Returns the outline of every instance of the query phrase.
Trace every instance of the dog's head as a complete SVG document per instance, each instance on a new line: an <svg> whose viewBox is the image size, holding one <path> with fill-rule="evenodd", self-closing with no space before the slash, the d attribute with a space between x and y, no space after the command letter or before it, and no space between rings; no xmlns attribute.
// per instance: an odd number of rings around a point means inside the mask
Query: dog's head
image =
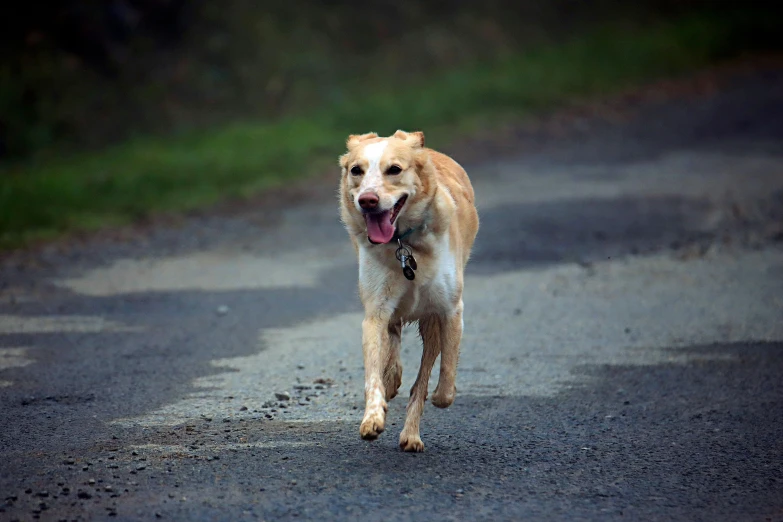
<svg viewBox="0 0 783 522"><path fill-rule="evenodd" d="M424 147L424 134L420 132L409 133L399 130L393 136L383 138L374 133L348 136L346 153L339 158L342 169L341 185L341 215L347 227L357 234L366 229L368 239L373 243L387 243L391 241L396 229L403 233L407 228L416 226L420 223L429 198L431 165L427 151Z"/></svg>

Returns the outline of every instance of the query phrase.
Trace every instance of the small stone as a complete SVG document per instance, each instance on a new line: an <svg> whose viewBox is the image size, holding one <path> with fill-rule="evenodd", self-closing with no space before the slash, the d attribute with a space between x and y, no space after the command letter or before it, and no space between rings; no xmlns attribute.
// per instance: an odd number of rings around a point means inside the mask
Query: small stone
<svg viewBox="0 0 783 522"><path fill-rule="evenodd" d="M145 470L146 468L146 466L144 465L140 465L136 467L136 470L141 471L141 470Z"/></svg>
<svg viewBox="0 0 783 522"><path fill-rule="evenodd" d="M297 481L296 479L292 479L290 483L292 484L290 485L297 485Z"/></svg>
<svg viewBox="0 0 783 522"><path fill-rule="evenodd" d="M71 465L75 464L75 460L72 458L68 458L63 461L63 464L67 465Z"/></svg>
<svg viewBox="0 0 783 522"><path fill-rule="evenodd" d="M36 494L40 497L44 497L44 498L49 496L49 495L48 491L44 490L41 491L37 493L39 494Z"/></svg>
<svg viewBox="0 0 783 522"><path fill-rule="evenodd" d="M138 452L135 450L134 449L131 453L131 455L136 456L138 456Z"/></svg>
<svg viewBox="0 0 783 522"><path fill-rule="evenodd" d="M275 396L278 400L283 401L287 401L291 399L290 393L286 392L275 392Z"/></svg>
<svg viewBox="0 0 783 522"><path fill-rule="evenodd" d="M94 485L95 483L95 479L92 479L92 478L88 480L88 484L90 485Z"/></svg>
<svg viewBox="0 0 783 522"><path fill-rule="evenodd" d="M301 364L298 364L297 367L297 369L301 369L299 370L305 369L305 366Z"/></svg>
<svg viewBox="0 0 783 522"><path fill-rule="evenodd" d="M248 407L246 406L242 406L240 409L240 411L247 411L248 409Z"/></svg>
<svg viewBox="0 0 783 522"><path fill-rule="evenodd" d="M229 418L223 418L222 422L226 423L230 423L231 421L231 419Z"/></svg>
<svg viewBox="0 0 783 522"><path fill-rule="evenodd" d="M108 485L104 487L104 491L108 492L112 492L113 491L113 487L110 485Z"/></svg>
<svg viewBox="0 0 783 522"><path fill-rule="evenodd" d="M313 381L315 383L313 384L331 385L334 383L333 379L327 378L318 378Z"/></svg>
<svg viewBox="0 0 783 522"><path fill-rule="evenodd" d="M222 316L227 314L230 310L228 306L226 305L221 305L217 307L216 312L217 314Z"/></svg>
<svg viewBox="0 0 783 522"><path fill-rule="evenodd" d="M155 514L154 514L156 518L161 518L164 516L159 512L155 512Z"/></svg>
<svg viewBox="0 0 783 522"><path fill-rule="evenodd" d="M85 491L79 491L77 495L79 499L89 499L93 496L91 494Z"/></svg>

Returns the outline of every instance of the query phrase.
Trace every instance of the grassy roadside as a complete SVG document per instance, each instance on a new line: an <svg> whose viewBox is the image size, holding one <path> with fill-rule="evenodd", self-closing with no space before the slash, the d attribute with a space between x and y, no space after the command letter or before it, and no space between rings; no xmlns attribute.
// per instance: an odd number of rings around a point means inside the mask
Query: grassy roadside
<svg viewBox="0 0 783 522"><path fill-rule="evenodd" d="M436 146L470 131L474 122L502 118L519 118L533 110L549 107L573 98L609 94L644 81L704 66L742 50L743 43L736 38L738 26L749 21L718 15L689 17L645 27L625 28L613 26L587 32L564 43L540 47L500 57L495 62L469 65L400 86L394 85L326 107L309 115L292 116L279 121L236 124L203 132L164 138L136 139L100 152L76 154L72 157L7 167L0 170L0 250L22 246L34 240L50 238L67 232L124 224L153 213L182 211L208 205L227 197L245 197L291 178L302 177L334 164L347 134L374 130L385 135L398 128L426 130L429 144Z"/></svg>

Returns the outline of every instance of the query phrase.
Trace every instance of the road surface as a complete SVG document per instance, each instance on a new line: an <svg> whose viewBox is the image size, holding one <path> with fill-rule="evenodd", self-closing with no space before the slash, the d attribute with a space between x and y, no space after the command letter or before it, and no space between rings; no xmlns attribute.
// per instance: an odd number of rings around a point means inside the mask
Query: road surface
<svg viewBox="0 0 783 522"><path fill-rule="evenodd" d="M449 410L426 407L422 426L425 454L403 454L396 448L407 395L418 367L419 346L413 329L404 332L402 394L390 404L386 431L377 442L360 441L358 430L362 412L361 310L356 289L357 268L350 244L337 219L336 180L314 181L308 194L229 214L200 215L124 238L102 237L5 257L0 276L0 520L672 520L783 520L783 178L783 68L734 75L714 91L648 100L612 118L572 118L563 128L507 136L504 154L464 163L474 182L482 225L466 278L464 336L456 402Z"/></svg>

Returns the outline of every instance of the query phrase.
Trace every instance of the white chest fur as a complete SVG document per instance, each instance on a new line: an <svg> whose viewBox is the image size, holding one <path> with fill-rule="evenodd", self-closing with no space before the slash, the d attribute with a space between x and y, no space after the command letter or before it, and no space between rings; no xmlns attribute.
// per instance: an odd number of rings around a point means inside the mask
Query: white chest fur
<svg viewBox="0 0 783 522"><path fill-rule="evenodd" d="M394 248L375 249L371 252L364 248L359 247L359 282L366 308L398 317L406 321L413 321L432 313L449 315L454 312L460 301L456 256L450 247L448 234L444 234L437 242L432 255L425 260L420 259L415 281L409 281L404 276L398 261L394 257Z"/></svg>

